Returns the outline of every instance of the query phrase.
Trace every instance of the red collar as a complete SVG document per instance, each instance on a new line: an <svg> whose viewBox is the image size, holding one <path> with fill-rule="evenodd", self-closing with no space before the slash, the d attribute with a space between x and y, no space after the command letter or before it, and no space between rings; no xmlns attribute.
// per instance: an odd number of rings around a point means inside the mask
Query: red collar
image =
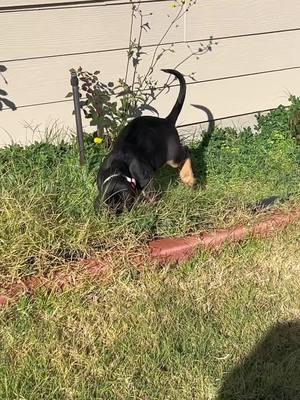
<svg viewBox="0 0 300 400"><path fill-rule="evenodd" d="M136 188L136 182L135 178L124 176L126 175L123 175L130 184L133 190L137 189Z"/></svg>

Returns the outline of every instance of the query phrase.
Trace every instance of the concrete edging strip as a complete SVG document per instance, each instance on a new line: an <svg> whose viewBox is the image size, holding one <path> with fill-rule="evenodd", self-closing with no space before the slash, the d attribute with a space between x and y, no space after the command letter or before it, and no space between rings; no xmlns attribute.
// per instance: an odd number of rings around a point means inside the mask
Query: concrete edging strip
<svg viewBox="0 0 300 400"><path fill-rule="evenodd" d="M178 238L168 238L151 241L149 244L149 249L151 258L157 261L161 264L181 262L186 260L193 256L197 249L216 249L228 243L235 243L240 242L248 237L254 236L257 237L265 237L270 235L279 230L282 230L290 224L300 219L300 210L296 209L288 213L280 212L273 214L263 221L257 223L252 226L237 226L226 229L216 230L212 232L199 235L195 235Z"/></svg>
<svg viewBox="0 0 300 400"><path fill-rule="evenodd" d="M198 249L217 249L228 243L237 243L251 236L258 237L265 237L285 228L290 224L300 220L300 208L289 212L279 212L272 214L267 218L251 226L237 226L226 229L222 229L200 235L196 235L176 238L165 238L148 242L148 249L151 260L160 264L176 263L188 260ZM52 277L34 276L26 278L0 288L0 308L5 306L16 300L22 295L27 294L31 295L41 288L55 292L60 291L69 287L79 285L84 279L89 277L93 279L103 279L109 271L109 263L99 259L91 259L85 260L81 260L73 270L62 270L55 273Z"/></svg>

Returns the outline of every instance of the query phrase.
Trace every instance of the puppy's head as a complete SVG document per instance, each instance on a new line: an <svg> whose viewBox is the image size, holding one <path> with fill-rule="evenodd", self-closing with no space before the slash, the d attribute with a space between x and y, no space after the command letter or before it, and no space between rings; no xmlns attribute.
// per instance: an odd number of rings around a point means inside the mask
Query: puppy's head
<svg viewBox="0 0 300 400"><path fill-rule="evenodd" d="M121 214L124 210L131 210L135 202L136 196L136 188L126 180L127 179L121 176L115 178L104 187L103 194L103 199L104 203L108 206L109 210L117 215Z"/></svg>

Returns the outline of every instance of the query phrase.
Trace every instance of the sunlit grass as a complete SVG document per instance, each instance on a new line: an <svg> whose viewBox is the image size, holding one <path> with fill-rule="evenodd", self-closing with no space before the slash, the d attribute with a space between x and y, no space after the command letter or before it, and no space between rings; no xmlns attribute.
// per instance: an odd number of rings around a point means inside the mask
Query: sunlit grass
<svg viewBox="0 0 300 400"><path fill-rule="evenodd" d="M0 310L0 400L92 400L168 400L294 400L300 398L300 323L300 290L299 278L300 268L299 223L268 240L248 240L241 246L228 246L216 254L200 253L191 261L175 268L158 269L146 263L137 265L124 256L129 252L137 254L140 245L157 236L175 236L253 221L259 217L250 210L257 201L270 196L279 196L284 202L274 206L286 209L300 205L300 151L289 130L287 110L281 107L260 120L255 130L215 130L205 152L198 142L192 145L192 155L197 176L202 184L207 169L207 184L204 191L200 185L193 190L184 188L173 170L164 167L155 180L161 195L157 205L140 204L131 212L116 218L109 215L103 207L96 215L92 204L96 195L95 175L105 151L87 136L86 143L88 165L79 167L76 142L65 143L55 134L55 144L50 140L24 148L13 146L0 150L0 275L1 285L28 275L48 273L52 268L65 268L65 261L60 254L99 255L111 268L106 279L85 281L61 293L49 293L40 290L34 297L22 296L17 303Z"/></svg>
<svg viewBox="0 0 300 400"><path fill-rule="evenodd" d="M194 260L175 269L155 270L146 265L142 274L130 275L127 264L119 264L118 273L107 283L90 282L61 294L39 294L34 300L24 297L13 307L1 312L0 333L0 399L50 399L121 399L184 399L297 399L299 394L300 336L299 322L291 330L278 327L278 322L299 320L300 295L299 274L300 263L299 226L295 226L269 241L249 241L241 247L228 247L216 255L202 253ZM265 335L272 335L256 351L255 346L264 340Z"/></svg>
<svg viewBox="0 0 300 400"><path fill-rule="evenodd" d="M286 207L299 201L300 163L299 147L287 131L276 131L276 127L258 134L248 129L239 132L232 130L216 130L205 153L197 143L192 144L192 156L198 180L203 180L203 163L207 166L207 183L205 191L199 186L192 190L186 188L179 182L177 172L168 167L162 169L156 179L156 185L161 194L158 205L140 204L131 212L115 218L107 213L105 207L96 215L93 204L97 194L95 180L97 170L105 153L102 145L97 145L88 137L86 143L88 165L79 167L76 141L69 143L62 142L53 144L49 142L33 144L25 149L15 145L0 151L0 276L4 279L13 276L27 275L47 268L47 257L65 248L83 252L90 255L102 249L133 246L159 236L177 236L248 221L254 218L250 208L259 200L274 195L282 197Z"/></svg>

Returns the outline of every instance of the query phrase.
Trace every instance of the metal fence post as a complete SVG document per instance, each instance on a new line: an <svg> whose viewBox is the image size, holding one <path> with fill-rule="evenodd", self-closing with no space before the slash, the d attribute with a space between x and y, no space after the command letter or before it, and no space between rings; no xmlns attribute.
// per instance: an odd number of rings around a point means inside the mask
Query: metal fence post
<svg viewBox="0 0 300 400"><path fill-rule="evenodd" d="M76 71L73 69L70 70L71 76L71 80L70 80L72 87L73 96L74 108L76 122L77 138L79 147L80 159L80 165L84 165L86 160L85 159L85 153L84 146L83 133L82 122L80 105L79 86L79 82Z"/></svg>

